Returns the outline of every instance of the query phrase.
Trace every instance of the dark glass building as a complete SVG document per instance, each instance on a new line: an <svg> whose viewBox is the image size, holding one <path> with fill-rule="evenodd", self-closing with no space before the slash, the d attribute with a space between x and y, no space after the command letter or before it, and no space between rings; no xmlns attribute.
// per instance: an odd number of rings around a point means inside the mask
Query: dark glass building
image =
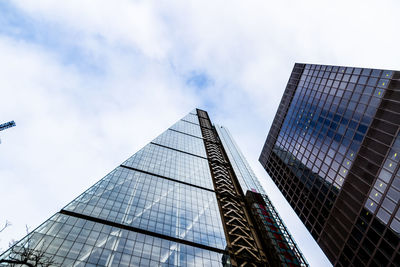
<svg viewBox="0 0 400 267"><path fill-rule="evenodd" d="M333 264L339 266L400 266L399 240L400 228L400 211L399 207L400 189L400 137L399 133L400 119L400 71L304 64L295 65L259 159L261 163Z"/></svg>
<svg viewBox="0 0 400 267"><path fill-rule="evenodd" d="M207 113L198 109L191 112L124 162L3 254L0 258L0 265L28 262L33 264L35 255L41 255L42 259L51 261L53 266L308 266L246 161L238 149L226 128L212 125Z"/></svg>

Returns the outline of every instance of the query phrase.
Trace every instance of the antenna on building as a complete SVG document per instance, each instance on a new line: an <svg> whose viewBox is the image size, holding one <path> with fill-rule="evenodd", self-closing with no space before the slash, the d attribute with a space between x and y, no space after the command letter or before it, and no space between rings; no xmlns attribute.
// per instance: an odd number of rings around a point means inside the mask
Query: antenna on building
<svg viewBox="0 0 400 267"><path fill-rule="evenodd" d="M9 128L16 126L15 122L13 121L9 121L9 122L2 124L0 124L0 131L2 131ZM1 138L0 140L0 145L1 143Z"/></svg>

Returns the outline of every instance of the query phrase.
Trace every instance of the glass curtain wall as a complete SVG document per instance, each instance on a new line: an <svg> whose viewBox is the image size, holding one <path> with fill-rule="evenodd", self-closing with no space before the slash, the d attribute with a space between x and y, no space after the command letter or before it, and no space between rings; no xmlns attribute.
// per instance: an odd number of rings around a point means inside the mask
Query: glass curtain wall
<svg viewBox="0 0 400 267"><path fill-rule="evenodd" d="M18 251L23 251L27 247L41 251L54 260L57 266L220 266L227 258L224 254L226 243L203 141L198 119L195 109L108 174L102 179L48 220L9 250L3 254L0 258L20 258Z"/></svg>

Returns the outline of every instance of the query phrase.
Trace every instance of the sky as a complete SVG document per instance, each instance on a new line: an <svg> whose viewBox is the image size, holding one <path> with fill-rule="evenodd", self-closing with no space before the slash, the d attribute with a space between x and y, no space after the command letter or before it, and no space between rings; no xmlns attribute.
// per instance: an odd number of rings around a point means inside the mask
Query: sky
<svg viewBox="0 0 400 267"><path fill-rule="evenodd" d="M0 234L0 249L6 249L10 240L23 238L27 224L32 230L195 107L207 110L213 122L226 126L242 150L311 266L329 266L329 262L259 163L258 158L295 62L364 67L399 70L400 58L398 26L399 0L363 1L297 1L291 0L269 1L183 1L73 0L65 1L37 0L33 1L3 0L0 4L0 123L15 120L17 126L0 132L0 225L8 221L13 224Z"/></svg>

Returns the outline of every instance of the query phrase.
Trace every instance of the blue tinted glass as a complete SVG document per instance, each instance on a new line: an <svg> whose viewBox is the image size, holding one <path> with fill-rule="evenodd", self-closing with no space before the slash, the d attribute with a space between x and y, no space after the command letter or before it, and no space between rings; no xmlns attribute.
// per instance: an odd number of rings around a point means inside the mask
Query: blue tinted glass
<svg viewBox="0 0 400 267"><path fill-rule="evenodd" d="M207 157L204 146L204 141L200 138L195 138L192 136L175 131L171 130L167 130L151 142L172 148L182 151L197 155L205 158Z"/></svg>
<svg viewBox="0 0 400 267"><path fill-rule="evenodd" d="M210 171L207 159L182 153L171 149L158 146L153 144L149 144L136 153L122 164L130 167L160 175L173 179L193 184L207 188L213 189Z"/></svg>
<svg viewBox="0 0 400 267"><path fill-rule="evenodd" d="M223 249L226 245L222 225L219 218L219 213L215 193L147 174L120 167L113 171L66 207L66 210L131 226L174 237ZM203 238L197 236L195 232L202 232Z"/></svg>
<svg viewBox="0 0 400 267"><path fill-rule="evenodd" d="M326 67L327 72L322 75L329 78L326 85L312 86L306 83L302 86L297 88L282 125L276 145L280 149L288 151L279 155L292 155L303 164L313 170L317 170L321 177L325 177L321 167L324 161L330 161L319 156L319 161L314 160L314 156L306 150L297 147L297 143L307 146L310 142L316 149L310 148L317 155L319 149L324 149L324 144L331 148L327 150L328 155L334 157L342 163L343 155L335 155L339 152L349 158L349 167L354 159L354 154L357 152L371 122L376 109L369 107L378 105L383 92L376 93L377 97L370 100L373 89L380 85L387 85L387 81L378 81L378 72L374 72L374 77L370 78L365 74L373 72L372 70L354 69L354 74L350 76L352 68L343 69L343 73L338 69L339 73L330 70L336 67ZM311 81L321 75L309 73ZM321 95L321 99L312 99L314 95ZM338 167L334 169L338 172L342 169ZM338 90L334 87L339 87L346 90ZM312 110L315 116L311 117ZM351 83L344 84L347 80ZM349 168L346 164L343 168ZM345 165L348 161L343 161ZM317 146L318 142L322 144Z"/></svg>
<svg viewBox="0 0 400 267"><path fill-rule="evenodd" d="M16 250L27 245L48 257L53 257L55 266L224 266L229 265L229 257L218 252L223 252L226 247L225 235L207 159L198 118L196 113L190 113L143 148L69 204L64 209L44 223L16 245ZM1 257L16 257L15 250L10 250Z"/></svg>
<svg viewBox="0 0 400 267"><path fill-rule="evenodd" d="M197 266L203 264L207 266L223 266L224 255L219 253L159 238L102 224L88 221L78 218L65 215L57 214L50 219L28 236L30 239L30 245L32 249L37 249L45 252L44 257L54 257L54 265L59 266L162 266ZM19 242L16 246L19 247L27 242L27 237ZM8 257L8 251L4 256Z"/></svg>

